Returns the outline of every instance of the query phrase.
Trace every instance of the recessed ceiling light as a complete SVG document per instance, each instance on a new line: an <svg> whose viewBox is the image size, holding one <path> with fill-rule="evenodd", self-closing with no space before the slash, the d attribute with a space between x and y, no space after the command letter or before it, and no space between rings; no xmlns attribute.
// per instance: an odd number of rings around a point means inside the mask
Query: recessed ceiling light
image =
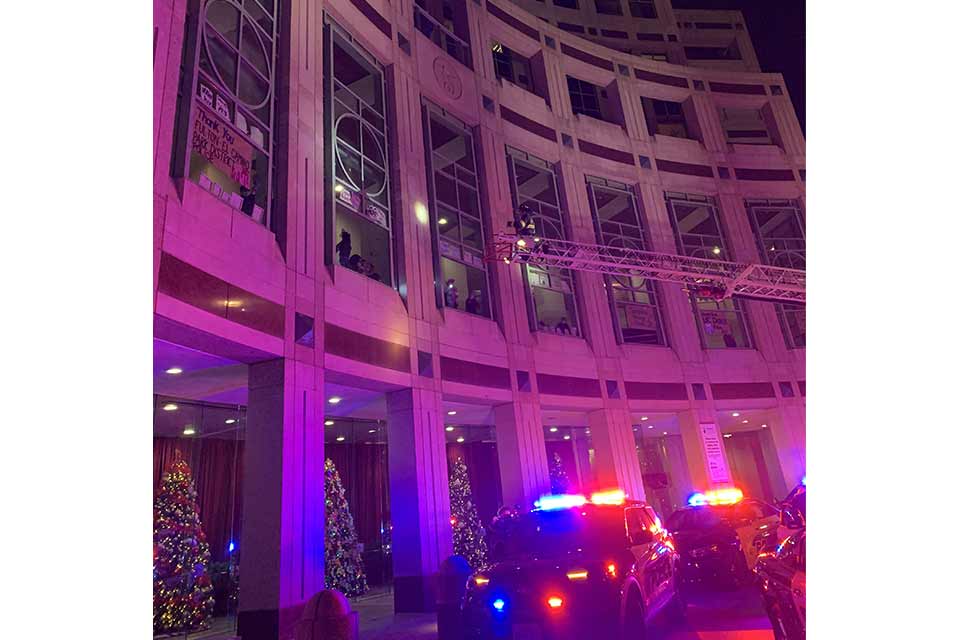
<svg viewBox="0 0 960 640"><path fill-rule="evenodd" d="M465 439L461 436L462 437L458 437L456 441L459 443L463 443Z"/></svg>
<svg viewBox="0 0 960 640"><path fill-rule="evenodd" d="M571 436L569 435L564 435L563 438L565 440L570 440Z"/></svg>
<svg viewBox="0 0 960 640"><path fill-rule="evenodd" d="M732 434L728 433L724 434L723 435L724 438L728 438L732 437Z"/></svg>
<svg viewBox="0 0 960 640"><path fill-rule="evenodd" d="M342 442L345 440L345 436L341 436L343 435L339 436L336 439L337 442Z"/></svg>
<svg viewBox="0 0 960 640"><path fill-rule="evenodd" d="M236 421L236 419L230 418L225 420L225 424L234 424Z"/></svg>
<svg viewBox="0 0 960 640"><path fill-rule="evenodd" d="M636 432L638 429L637 427L634 427L633 430L634 431Z"/></svg>
<svg viewBox="0 0 960 640"><path fill-rule="evenodd" d="M451 426L448 426L444 429L448 432L450 432L454 431L455 427Z"/></svg>
<svg viewBox="0 0 960 640"><path fill-rule="evenodd" d="M453 410L451 410L447 412L447 415L452 416L456 415L457 413L457 411Z"/></svg>
<svg viewBox="0 0 960 640"><path fill-rule="evenodd" d="M173 375L177 375L182 373L184 371L180 368L178 367L170 367L172 368L168 368L165 372L168 374Z"/></svg>
<svg viewBox="0 0 960 640"><path fill-rule="evenodd" d="M665 431L664 430L663 435L667 435L669 434Z"/></svg>
<svg viewBox="0 0 960 640"><path fill-rule="evenodd" d="M337 404L341 402L342 398L338 396L333 396L328 399L328 403L333 404Z"/></svg>
<svg viewBox="0 0 960 640"><path fill-rule="evenodd" d="M327 426L332 426L334 425L334 421L329 419L327 420L325 420L324 425Z"/></svg>
<svg viewBox="0 0 960 640"><path fill-rule="evenodd" d="M733 412L732 415L734 417L739 417L740 415L740 413L738 412Z"/></svg>
<svg viewBox="0 0 960 640"><path fill-rule="evenodd" d="M761 428L767 428L767 424L761 424Z"/></svg>
<svg viewBox="0 0 960 640"><path fill-rule="evenodd" d="M721 252L721 251L720 247L716 246L715 246L712 251L715 255L719 255Z"/></svg>
<svg viewBox="0 0 960 640"><path fill-rule="evenodd" d="M590 429L586 429L585 432L587 434L591 434Z"/></svg>
<svg viewBox="0 0 960 640"><path fill-rule="evenodd" d="M183 431L183 435L193 435L196 433L195 429L193 425L186 425Z"/></svg>
<svg viewBox="0 0 960 640"><path fill-rule="evenodd" d="M648 429L653 429L654 427L654 425L648 425Z"/></svg>
<svg viewBox="0 0 960 640"><path fill-rule="evenodd" d="M645 421L649 420L649 417L647 416L641 416L641 421Z"/></svg>
<svg viewBox="0 0 960 640"><path fill-rule="evenodd" d="M370 429L369 431L368 429L368 433L376 433L376 429Z"/></svg>
<svg viewBox="0 0 960 640"><path fill-rule="evenodd" d="M749 421L748 419L744 419L742 422L742 424L746 424L750 422Z"/></svg>
<svg viewBox="0 0 960 640"><path fill-rule="evenodd" d="M438 224L443 225L447 224L447 219L443 217L442 217L438 219Z"/></svg>
<svg viewBox="0 0 960 640"><path fill-rule="evenodd" d="M552 433L554 433L558 431L558 428L556 427L550 427L549 430Z"/></svg>
<svg viewBox="0 0 960 640"><path fill-rule="evenodd" d="M168 403L163 406L163 410L166 411L174 411L178 409L178 405L177 405L173 403Z"/></svg>
<svg viewBox="0 0 960 640"><path fill-rule="evenodd" d="M336 184L334 187L334 191L337 193L339 193L343 191L344 189L343 185L339 184Z"/></svg>

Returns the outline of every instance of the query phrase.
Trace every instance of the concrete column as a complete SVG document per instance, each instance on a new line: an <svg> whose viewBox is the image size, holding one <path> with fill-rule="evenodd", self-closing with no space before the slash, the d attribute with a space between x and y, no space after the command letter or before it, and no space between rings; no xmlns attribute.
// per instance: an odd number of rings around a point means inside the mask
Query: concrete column
<svg viewBox="0 0 960 640"><path fill-rule="evenodd" d="M773 439L784 480L788 491L801 482L806 470L805 429L805 410L801 402L784 402L768 419L768 428Z"/></svg>
<svg viewBox="0 0 960 640"><path fill-rule="evenodd" d="M729 485L733 481L723 482L713 482L710 478L707 462L707 456L700 433L700 425L706 423L717 423L713 412L702 410L692 409L678 413L681 436L694 490L699 491ZM723 440L722 435L719 439L724 464L729 472L729 465L723 447Z"/></svg>
<svg viewBox="0 0 960 640"><path fill-rule="evenodd" d="M281 358L251 365L249 371L249 397L243 466L243 528L238 547L242 579L239 603L238 632L245 640L277 640L295 622L305 601L324 586L324 456L322 402L322 370L301 362Z"/></svg>
<svg viewBox="0 0 960 640"><path fill-rule="evenodd" d="M601 489L618 487L624 490L630 499L645 500L645 493L632 428L632 417L628 410L620 408L606 408L588 413L587 417L595 452L594 473L596 488Z"/></svg>
<svg viewBox="0 0 960 640"><path fill-rule="evenodd" d="M532 508L534 501L544 494L549 493L550 485L544 438L542 417L538 405L533 402L518 400L494 407L494 418L502 489L505 505L518 505L523 509Z"/></svg>
<svg viewBox="0 0 960 640"><path fill-rule="evenodd" d="M430 390L411 388L387 394L388 455L390 486L390 508L393 531L394 605L396 613L433 611L435 607L435 579L440 562L452 554L452 530L450 524L449 489L440 393Z"/></svg>

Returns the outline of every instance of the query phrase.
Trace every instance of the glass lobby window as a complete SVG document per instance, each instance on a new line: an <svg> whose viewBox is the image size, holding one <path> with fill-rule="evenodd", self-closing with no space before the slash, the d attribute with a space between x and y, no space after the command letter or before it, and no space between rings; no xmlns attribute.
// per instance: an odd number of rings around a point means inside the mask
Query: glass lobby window
<svg viewBox="0 0 960 640"><path fill-rule="evenodd" d="M655 285L652 281L640 277L605 276L608 294L614 310L614 325L623 343L665 345ZM641 250L646 250L645 234L636 198L626 185L599 178L587 177L587 188L595 225L600 243L607 246Z"/></svg>
<svg viewBox="0 0 960 640"><path fill-rule="evenodd" d="M623 15L622 8L619 0L595 0L596 10L598 14L609 15Z"/></svg>
<svg viewBox="0 0 960 640"><path fill-rule="evenodd" d="M454 59L472 70L472 58L470 50L469 33L466 8L464 0L415 0L414 9L414 24L417 29Z"/></svg>
<svg viewBox="0 0 960 640"><path fill-rule="evenodd" d="M241 1L209 0L200 9L200 33L197 45L198 66L192 104L188 175L191 180L230 206L243 212L262 224L267 224L271 192L274 103L274 74L277 32L274 0L247 0Z"/></svg>
<svg viewBox="0 0 960 640"><path fill-rule="evenodd" d="M429 151L428 166L433 222L436 226L440 261L439 281L443 289L442 299L445 306L488 317L490 316L489 285L483 255L485 245L479 195L479 182L473 136L468 127L442 110L431 105L424 105L425 145Z"/></svg>
<svg viewBox="0 0 960 640"><path fill-rule="evenodd" d="M657 18L657 13L654 0L631 0L629 3L631 15L635 17L653 19Z"/></svg>
<svg viewBox="0 0 960 640"><path fill-rule="evenodd" d="M764 119L761 110L757 109L727 108L719 108L721 124L728 144L757 144L768 145L773 144Z"/></svg>
<svg viewBox="0 0 960 640"><path fill-rule="evenodd" d="M568 236L560 206L555 172L549 164L524 152L507 148L507 162L515 208L525 204L530 210L536 236L546 241L553 239L567 240ZM533 303L535 328L540 331L576 336L580 335L573 273L567 269L553 268L542 269L528 265L523 266Z"/></svg>
<svg viewBox="0 0 960 640"><path fill-rule="evenodd" d="M596 85L576 78L571 76L567 76L568 87L573 113L580 114L602 120L604 119L600 106L600 93L602 89Z"/></svg>
<svg viewBox="0 0 960 640"><path fill-rule="evenodd" d="M497 78L506 80L523 88L532 93L536 93L533 78L530 60L498 42L494 42L492 46L495 73Z"/></svg>
<svg viewBox="0 0 960 640"><path fill-rule="evenodd" d="M327 89L332 99L332 111L328 117L327 127L332 133L332 163L334 167L334 226L333 250L338 264L389 285L393 283L391 258L392 234L388 146L385 107L385 88L382 69L378 63L349 42L347 38L331 26L327 51Z"/></svg>
<svg viewBox="0 0 960 640"><path fill-rule="evenodd" d="M551 494L586 492L591 487L594 479L593 472L595 453L589 428L566 426L548 426L543 428L551 488Z"/></svg>
<svg viewBox="0 0 960 640"><path fill-rule="evenodd" d="M746 205L762 262L770 265L795 269L805 270L805 222L798 203L793 200L746 200ZM805 306L786 303L774 303L787 344L791 348L805 348Z"/></svg>
<svg viewBox="0 0 960 640"><path fill-rule="evenodd" d="M667 206L679 253L686 256L722 260L731 260L725 247L716 200L708 196L670 192L665 192ZM741 301L736 299L714 300L691 296L704 347L709 348L748 348L752 346L746 319L746 313Z"/></svg>

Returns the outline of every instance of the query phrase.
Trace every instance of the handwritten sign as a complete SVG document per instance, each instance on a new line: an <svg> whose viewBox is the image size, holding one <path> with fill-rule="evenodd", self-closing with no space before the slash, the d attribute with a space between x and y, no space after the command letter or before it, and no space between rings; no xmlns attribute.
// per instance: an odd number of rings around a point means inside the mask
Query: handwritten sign
<svg viewBox="0 0 960 640"><path fill-rule="evenodd" d="M700 309L702 323L704 327L704 332L709 335L716 334L730 334L731 330L728 318L726 312L720 311Z"/></svg>
<svg viewBox="0 0 960 640"><path fill-rule="evenodd" d="M627 323L629 328L652 330L657 330L657 319L655 310L652 306L642 305L626 305L625 308Z"/></svg>
<svg viewBox="0 0 960 640"><path fill-rule="evenodd" d="M710 423L702 423L699 425L701 438L707 462L708 472L711 483L726 483L730 481L730 477L724 450L723 445L718 432L716 424Z"/></svg>
<svg viewBox="0 0 960 640"><path fill-rule="evenodd" d="M253 152L252 147L235 133L219 118L206 109L198 105L195 112L192 141L192 150L206 159L218 169L227 175L234 181L247 188L251 188L251 168Z"/></svg>

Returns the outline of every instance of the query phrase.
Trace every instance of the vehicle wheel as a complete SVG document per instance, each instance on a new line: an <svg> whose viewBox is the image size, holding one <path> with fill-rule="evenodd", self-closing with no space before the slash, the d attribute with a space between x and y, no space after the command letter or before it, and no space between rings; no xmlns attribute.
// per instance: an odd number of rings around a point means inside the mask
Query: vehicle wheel
<svg viewBox="0 0 960 640"><path fill-rule="evenodd" d="M639 593L635 589L631 589L628 596L625 613L621 625L619 636L620 640L645 640L646 634L643 606Z"/></svg>

